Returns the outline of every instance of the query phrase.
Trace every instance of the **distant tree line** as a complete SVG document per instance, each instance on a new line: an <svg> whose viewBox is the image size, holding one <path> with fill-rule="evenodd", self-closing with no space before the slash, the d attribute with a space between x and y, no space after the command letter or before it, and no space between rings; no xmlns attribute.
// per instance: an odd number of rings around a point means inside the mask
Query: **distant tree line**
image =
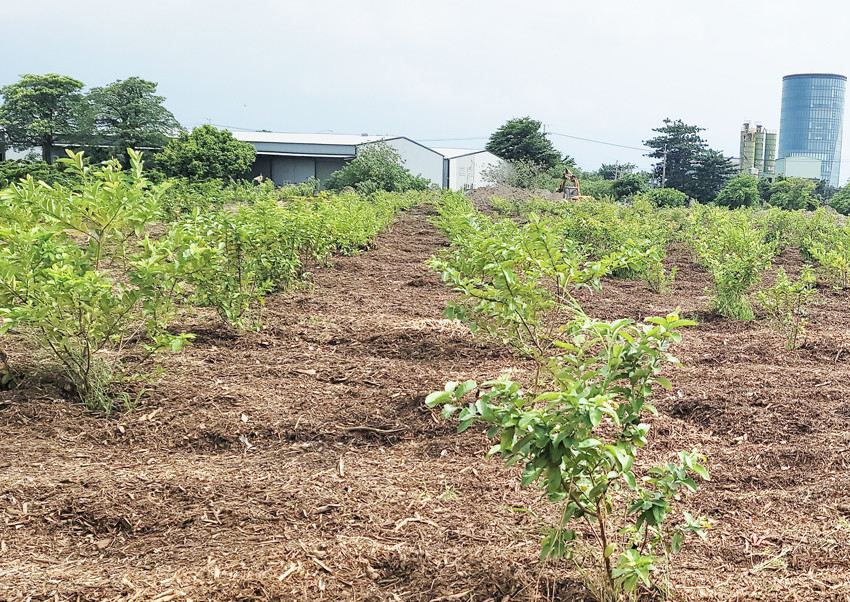
<svg viewBox="0 0 850 602"><path fill-rule="evenodd" d="M163 106L165 98L156 94L157 84L137 77L116 81L106 86L91 88L86 94L83 82L67 76L52 73L43 75L24 74L18 82L0 88L3 103L0 107L0 127L5 130L8 145L14 150L25 150L41 146L42 158L48 164L52 163L55 146L68 145L84 149L97 160L112 157L124 159L127 148L142 149L160 149L182 129L173 114Z"/></svg>
<svg viewBox="0 0 850 602"><path fill-rule="evenodd" d="M650 150L647 156L658 160L649 172L639 172L633 163L604 164L596 171L584 171L577 167L573 159L567 155L563 159L542 130L541 122L525 117L510 120L492 134L486 149L504 160L505 164L487 174L497 183L531 189L555 190L566 167L580 179L582 193L587 196L625 201L641 193L658 206L684 206L692 199L701 203L711 203L732 208L766 205L788 209L812 209L828 204L841 213L850 214L850 184L837 190L829 186L828 182L778 176L773 180L738 173L736 166L720 152L710 148L700 134L705 128L687 124L681 120L665 119L662 126L652 130L658 134L644 143Z"/></svg>
<svg viewBox="0 0 850 602"><path fill-rule="evenodd" d="M18 82L0 87L0 125L6 145L13 150L26 151L40 146L42 162L24 161L6 161L0 164L0 186L29 174L49 182L63 179L61 169L53 164L56 147L69 147L84 151L93 162L114 159L127 163L127 148L146 151L146 163L157 168L151 175L178 176L196 180L214 179L227 180L245 176L254 160L254 146L234 139L230 132L206 125L187 132L164 105L165 97L156 94L157 84L137 77L131 77L85 91L82 81L63 75L51 73L22 75Z"/></svg>

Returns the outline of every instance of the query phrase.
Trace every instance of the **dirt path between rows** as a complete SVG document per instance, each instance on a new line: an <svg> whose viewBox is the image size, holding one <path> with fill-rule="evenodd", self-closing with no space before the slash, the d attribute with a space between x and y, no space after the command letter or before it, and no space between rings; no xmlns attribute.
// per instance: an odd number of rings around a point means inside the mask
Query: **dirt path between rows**
<svg viewBox="0 0 850 602"><path fill-rule="evenodd" d="M366 253L315 269L309 290L268 297L261 333L242 333L224 328L203 312L186 324L197 336L194 346L180 355L163 357L164 376L149 388L142 406L116 419L94 418L62 398L61 387L46 375L28 378L21 389L0 393L0 600L322 600L485 601L580 600L584 597L567 564L539 564L539 525L525 507L547 520L553 513L534 490L519 490L516 472L502 470L500 459L483 459L489 444L481 431L459 434L424 406L424 396L449 380L489 379L510 368L520 380L530 367L497 347L474 341L465 327L440 318L450 293L423 263L447 243L427 221L429 208L418 207L405 214ZM683 600L849 600L850 590L850 394L850 324L846 296L827 290L811 317L810 342L800 352L788 353L764 325L715 319L703 314L706 279L679 251L670 255L681 271L674 292L655 296L639 282L608 280L602 293L586 300L589 311L605 317L661 314L677 306L702 320L676 351L685 367L671 373L675 391L660 398L645 463L668 461L678 449L698 449L708 456L713 480L688 502L688 509L714 522L708 541L691 544L676 561L673 583ZM792 272L799 258L787 253L779 260Z"/></svg>

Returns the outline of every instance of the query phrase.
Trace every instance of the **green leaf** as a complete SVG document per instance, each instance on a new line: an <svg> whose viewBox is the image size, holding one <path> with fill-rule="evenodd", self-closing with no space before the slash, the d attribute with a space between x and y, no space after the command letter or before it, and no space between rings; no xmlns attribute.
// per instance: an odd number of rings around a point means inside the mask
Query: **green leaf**
<svg viewBox="0 0 850 602"><path fill-rule="evenodd" d="M710 481L710 476L708 472L701 464L695 462L691 465L691 469L695 472L702 478L707 481Z"/></svg>
<svg viewBox="0 0 850 602"><path fill-rule="evenodd" d="M684 538L684 534L680 531L675 531L671 539L671 553L676 554L680 552L683 544Z"/></svg>
<svg viewBox="0 0 850 602"><path fill-rule="evenodd" d="M655 378L656 382L657 382L665 389L669 391L672 390L672 385L668 379L660 376Z"/></svg>
<svg viewBox="0 0 850 602"><path fill-rule="evenodd" d="M425 402L428 407L433 407L437 405L442 403L446 403L452 400L452 397L450 393L446 391L437 391L432 393L427 396Z"/></svg>
<svg viewBox="0 0 850 602"><path fill-rule="evenodd" d="M459 400L468 392L473 390L477 388L477 384L475 380L467 380L459 385L454 391L455 398Z"/></svg>

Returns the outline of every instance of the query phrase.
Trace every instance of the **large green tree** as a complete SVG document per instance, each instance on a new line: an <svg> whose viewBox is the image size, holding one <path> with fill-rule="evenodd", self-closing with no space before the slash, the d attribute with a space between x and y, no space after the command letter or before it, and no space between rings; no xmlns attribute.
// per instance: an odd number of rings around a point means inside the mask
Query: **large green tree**
<svg viewBox="0 0 850 602"><path fill-rule="evenodd" d="M253 145L235 139L229 130L219 130L209 124L193 129L191 133L182 132L179 137L170 141L156 157L158 167L166 176L180 176L196 180L205 180L216 179L224 181L240 178L247 173L254 160L256 153Z"/></svg>
<svg viewBox="0 0 850 602"><path fill-rule="evenodd" d="M653 129L659 135L643 143L652 150L647 156L661 160L654 166L652 175L662 186L678 190L703 203L712 201L734 172L734 167L729 160L720 153L709 148L700 135L704 128L686 124L681 120L672 120L667 118L662 127Z"/></svg>
<svg viewBox="0 0 850 602"><path fill-rule="evenodd" d="M528 117L510 119L492 134L484 149L509 162L525 161L533 163L547 169L554 167L561 161L560 155L551 142L541 130L542 126L541 122Z"/></svg>
<svg viewBox="0 0 850 602"><path fill-rule="evenodd" d="M173 114L163 106L165 98L156 94L157 83L135 77L131 77L124 80L118 80L104 87L93 88L88 95L89 108L94 132L94 146L105 151L108 156L117 157L125 157L127 148L141 149L146 148L162 149L168 142L170 137L179 133L180 126Z"/></svg>
<svg viewBox="0 0 850 602"><path fill-rule="evenodd" d="M6 130L9 147L18 150L24 150L37 146L41 147L43 160L49 163L52 161L52 150L57 141L73 142L77 140L79 133L78 119L81 109L83 83L75 79L55 73L49 73L42 75L28 74L22 75L19 82L1 87L0 92L4 101L0 109L0 127Z"/></svg>
<svg viewBox="0 0 850 602"><path fill-rule="evenodd" d="M730 160L718 151L706 147L697 157L693 165L694 181L693 198L702 203L709 203L716 197L729 180L736 174L737 170Z"/></svg>

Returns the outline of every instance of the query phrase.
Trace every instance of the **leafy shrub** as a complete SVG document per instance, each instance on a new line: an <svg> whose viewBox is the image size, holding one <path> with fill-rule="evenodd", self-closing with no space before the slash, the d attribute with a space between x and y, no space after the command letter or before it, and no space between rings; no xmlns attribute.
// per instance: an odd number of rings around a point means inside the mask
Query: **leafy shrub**
<svg viewBox="0 0 850 602"><path fill-rule="evenodd" d="M229 130L219 130L209 124L193 129L191 133L182 132L179 137L168 142L164 149L155 156L158 168L168 177L182 177L194 180L203 180L216 179L225 182L244 177L248 172L254 160L256 153L253 145L235 139Z"/></svg>
<svg viewBox="0 0 850 602"><path fill-rule="evenodd" d="M73 172L67 173L63 168L62 164L51 164L41 161L17 160L0 161L0 189L4 188L25 178L29 175L36 181L43 181L50 185L61 183L68 185L73 183Z"/></svg>
<svg viewBox="0 0 850 602"><path fill-rule="evenodd" d="M767 318L776 330L783 334L786 338L786 349L792 350L797 348L800 335L805 336L806 314L805 308L814 300L816 292L812 285L814 281L814 276L810 267L805 266L799 280L794 282L789 279L784 269L779 267L774 285L757 293L758 300Z"/></svg>
<svg viewBox="0 0 850 602"><path fill-rule="evenodd" d="M482 178L493 185L501 185L530 190L545 190L554 191L560 183L559 179L552 176L549 170L533 161L520 159L511 161L503 161L495 165L485 168L482 172Z"/></svg>
<svg viewBox="0 0 850 602"><path fill-rule="evenodd" d="M753 228L742 214L734 216L722 209L705 208L702 213L695 213L689 232L685 236L685 241L695 252L700 262L711 274L714 287L713 309L721 315L742 320L749 320L754 317L751 305L747 297L747 292L760 278L762 273L770 266L775 250L774 246L765 241L763 232Z"/></svg>
<svg viewBox="0 0 850 602"><path fill-rule="evenodd" d="M286 200L301 197L311 196L318 192L320 187L320 183L318 179L312 176L300 184L284 184L278 191L279 198Z"/></svg>
<svg viewBox="0 0 850 602"><path fill-rule="evenodd" d="M811 256L818 262L817 273L820 280L827 284L840 289L846 289L850 283L850 227L834 230L831 236L825 236L820 240L811 244L808 250Z"/></svg>
<svg viewBox="0 0 850 602"><path fill-rule="evenodd" d="M788 210L800 210L807 209L812 210L817 208L819 203L813 195L816 184L810 180L803 178L791 178L778 180L771 185L769 193L769 204L775 207Z"/></svg>
<svg viewBox="0 0 850 602"><path fill-rule="evenodd" d="M850 183L841 188L833 195L829 201L829 206L836 210L839 213L846 215L850 215Z"/></svg>
<svg viewBox="0 0 850 602"><path fill-rule="evenodd" d="M647 182L646 176L637 174L627 174L611 182L610 194L617 200L624 200L635 195L646 192L649 188Z"/></svg>
<svg viewBox="0 0 850 602"><path fill-rule="evenodd" d="M278 288L285 288L299 273L300 263L296 254L297 245L283 231L283 214L275 201L266 201L241 207L234 211L225 209L213 212L201 212L196 209L190 219L180 224L178 230L185 233L187 239L204 268L189 273L189 280L195 287L194 301L200 305L214 307L222 321L243 327L247 326L246 311L255 303L260 302L267 293Z"/></svg>
<svg viewBox="0 0 850 602"><path fill-rule="evenodd" d="M219 180L192 181L186 178L171 178L163 181L159 188L159 218L166 222L172 222L192 213L196 209L203 212L220 209L225 203L227 196L225 192L223 183Z"/></svg>
<svg viewBox="0 0 850 602"><path fill-rule="evenodd" d="M353 187L359 194L370 194L378 191L401 192L409 190L426 190L429 185L428 181L420 177L412 175L404 166L404 162L397 150L384 142L376 142L359 147L357 156L343 168L333 173L326 183L327 189L340 190L346 187Z"/></svg>
<svg viewBox="0 0 850 602"><path fill-rule="evenodd" d="M272 197L213 211L202 211L197 207L191 215L175 225L174 231L179 232L181 243L190 249L198 267L186 274L195 289L194 300L198 305L213 307L222 321L243 328L259 327L259 319L252 309L262 305L265 294L290 288L303 277L305 265L310 261L322 260L330 253L354 254L367 248L373 238L393 221L396 212L422 200L420 196L383 193L367 199L353 193L340 195L321 193L318 197L300 198L285 204Z"/></svg>
<svg viewBox="0 0 850 602"><path fill-rule="evenodd" d="M508 221L494 223L458 199L443 197L437 206L441 222L452 239L453 248L429 263L461 297L447 307L446 316L464 321L474 332L485 333L538 363L535 378L525 386L506 377L479 385L474 381L451 383L425 400L429 406L442 406L445 418L459 413L459 432L479 421L489 425L488 437L500 437L489 453L501 452L508 465L523 462L522 486L540 482L548 500L561 505L560 521L546 530L540 557L571 557L599 599L613 600L644 585L649 588L671 553L678 552L687 533L703 534L706 523L684 513L684 520L674 524L671 503L697 487L691 475L709 478L698 455L680 451L677 462L654 468L640 481L633 470L638 448L644 446L649 427L640 420L644 411L655 412L649 401L653 383L669 388L669 381L657 375L665 361L676 361L666 352L680 338L679 329L692 324L674 314L637 324L628 319L605 322L587 317L571 293L578 287L598 287L600 276L628 262L618 255L588 262L575 243L561 239L533 215L524 227ZM583 519L592 534L584 537L572 524ZM464 407L465 398L474 391L480 392Z"/></svg>
<svg viewBox="0 0 850 602"><path fill-rule="evenodd" d="M656 245L651 247L647 250L641 271L641 276L644 281L654 292L661 293L668 292L671 288L677 272L677 267L674 266L669 272L663 267L663 261L666 256L666 248Z"/></svg>
<svg viewBox="0 0 850 602"><path fill-rule="evenodd" d="M658 188L651 189L645 194L648 201L657 207L687 207L690 200L687 194L681 192L675 189L669 188Z"/></svg>
<svg viewBox="0 0 850 602"><path fill-rule="evenodd" d="M0 229L0 313L4 319L0 334L13 330L22 333L61 364L80 398L90 409L109 413L116 400L111 384L134 374L139 361L128 363L128 348L136 337L146 341L144 358L166 347L178 352L191 335L169 333L166 329L173 314L175 300L180 294L185 257L177 252L169 235L153 238L147 234L158 210L155 195L148 192L140 154L130 151L131 169L123 170L115 160L94 168L84 164L82 152L61 161L76 173L81 183L79 192L60 185L51 188L30 178L1 192L3 225Z"/></svg>
<svg viewBox="0 0 850 602"><path fill-rule="evenodd" d="M613 182L608 180L598 179L592 180L580 180L582 195L585 196L592 197L597 200L612 199L614 198L613 187Z"/></svg>
<svg viewBox="0 0 850 602"><path fill-rule="evenodd" d="M775 208L772 208L755 213L752 218L752 223L761 228L765 240L773 245L777 253L780 253L793 243L805 219L800 212L791 212Z"/></svg>
<svg viewBox="0 0 850 602"><path fill-rule="evenodd" d="M717 205L733 209L744 207L749 207L757 205L759 201L759 197L758 182L756 177L750 174L739 174L728 181L718 194L715 200Z"/></svg>

